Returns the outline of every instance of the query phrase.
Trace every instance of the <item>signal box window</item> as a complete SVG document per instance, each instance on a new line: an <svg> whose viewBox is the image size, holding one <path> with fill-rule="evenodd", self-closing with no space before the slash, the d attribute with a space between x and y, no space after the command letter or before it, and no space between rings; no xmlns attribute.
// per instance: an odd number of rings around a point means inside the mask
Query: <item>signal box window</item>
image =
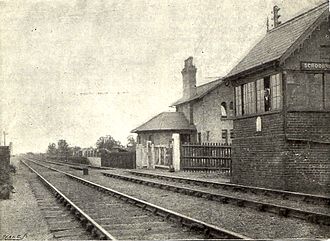
<svg viewBox="0 0 330 241"><path fill-rule="evenodd" d="M246 84L239 86L235 88L236 114L237 116L241 115L258 113L262 113L274 110L279 110L282 106L282 82L280 73L275 75L267 76L254 82L250 82Z"/></svg>
<svg viewBox="0 0 330 241"><path fill-rule="evenodd" d="M255 87L255 82L251 82L243 85L243 110L245 114L251 114L256 112L256 108Z"/></svg>
<svg viewBox="0 0 330 241"><path fill-rule="evenodd" d="M235 93L236 109L236 115L239 116L243 114L242 107L242 86L237 86L239 87L235 87Z"/></svg>

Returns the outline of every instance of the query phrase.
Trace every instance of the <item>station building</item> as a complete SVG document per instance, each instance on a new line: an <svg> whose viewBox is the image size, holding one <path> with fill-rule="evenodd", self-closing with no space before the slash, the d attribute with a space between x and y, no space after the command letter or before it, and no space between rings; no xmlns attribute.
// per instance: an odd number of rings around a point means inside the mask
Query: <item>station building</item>
<svg viewBox="0 0 330 241"><path fill-rule="evenodd" d="M183 94L181 98L171 105L176 107L176 111L184 114L189 123L196 127L196 132L192 135L181 136L182 142L201 143L214 143L231 144L233 132L233 123L234 109L233 98L234 88L226 83L223 78L217 79L202 85L196 86L196 75L197 69L193 63L193 56L185 60L183 70L181 71L183 79Z"/></svg>
<svg viewBox="0 0 330 241"><path fill-rule="evenodd" d="M234 109L233 98L234 88L222 79L215 80L202 85L196 86L196 75L197 69L193 63L193 57L190 57L184 61L184 67L181 72L182 78L183 93L181 98L174 102L171 106L176 108L176 112L163 112L131 131L138 134L138 144L146 145L148 141L157 145L168 145L172 140L172 135L176 133L180 135L180 141L183 143L214 143L231 144L233 132L233 125Z"/></svg>
<svg viewBox="0 0 330 241"><path fill-rule="evenodd" d="M231 71L225 78L235 89L235 117L233 121L234 131L232 165L232 182L237 184L250 185L294 191L304 191L325 194L330 194L330 37L329 4L325 3L319 6L291 19L268 31L261 41L254 46L251 50Z"/></svg>

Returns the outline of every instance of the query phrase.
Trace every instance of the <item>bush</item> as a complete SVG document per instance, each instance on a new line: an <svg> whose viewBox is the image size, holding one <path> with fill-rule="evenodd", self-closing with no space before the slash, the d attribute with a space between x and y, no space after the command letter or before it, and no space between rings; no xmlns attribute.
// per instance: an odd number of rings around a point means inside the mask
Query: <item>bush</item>
<svg viewBox="0 0 330 241"><path fill-rule="evenodd" d="M10 195L10 194L14 188L11 184L7 184L0 186L0 199L9 199Z"/></svg>
<svg viewBox="0 0 330 241"><path fill-rule="evenodd" d="M10 177L9 170L0 170L0 199L8 199L12 190L14 189L12 183L12 181Z"/></svg>

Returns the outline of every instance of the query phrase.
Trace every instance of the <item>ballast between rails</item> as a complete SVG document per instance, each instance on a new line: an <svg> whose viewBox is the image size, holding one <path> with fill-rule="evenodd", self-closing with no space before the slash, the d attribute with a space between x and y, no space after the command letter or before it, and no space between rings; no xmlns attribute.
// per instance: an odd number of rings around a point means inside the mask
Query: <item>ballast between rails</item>
<svg viewBox="0 0 330 241"><path fill-rule="evenodd" d="M40 178L43 183L54 193L56 198L61 200L66 206L66 207L70 209L70 212L74 213L80 220L84 225L86 227L87 231L89 231L95 236L101 239L106 240L118 240L110 234L104 229L88 215L78 207L67 197L65 195L49 182L40 174L25 162L23 161L21 162L25 165Z"/></svg>
<svg viewBox="0 0 330 241"><path fill-rule="evenodd" d="M321 204L330 205L330 197L328 196L316 195L303 193L286 191L282 190L264 188L260 187L247 186L243 185L228 183L215 182L203 180L199 180L190 178L182 177L176 177L158 174L147 173L135 171L127 171L134 175L154 178L172 181L184 182L190 184L190 183L195 184L199 184L205 186L220 187L218 188L229 189L235 191L250 192L256 194L281 196L283 198L289 197L308 202L311 202L317 204Z"/></svg>
<svg viewBox="0 0 330 241"><path fill-rule="evenodd" d="M286 217L292 217L310 221L310 222L322 224L326 225L330 225L330 215L301 210L299 209L273 204L259 201L255 201L242 198L235 197L227 195L210 193L208 192L190 188L174 186L174 185L167 184L134 178L117 174L103 172L102 174L109 177L124 180L142 184L148 185L176 192L183 193L187 195L201 197L205 198L209 200L219 201L223 203L231 203L241 207L246 206L254 208L260 211L264 211L280 215Z"/></svg>
<svg viewBox="0 0 330 241"><path fill-rule="evenodd" d="M189 228L197 230L202 231L210 237L221 239L241 239L250 240L251 238L245 236L207 223L178 213L158 206L139 199L117 191L100 185L76 176L54 168L45 165L35 161L29 159L29 161L41 166L49 169L63 174L72 179L82 183L83 184L94 188L100 191L118 198L160 216L169 220L174 221L180 222L180 224Z"/></svg>

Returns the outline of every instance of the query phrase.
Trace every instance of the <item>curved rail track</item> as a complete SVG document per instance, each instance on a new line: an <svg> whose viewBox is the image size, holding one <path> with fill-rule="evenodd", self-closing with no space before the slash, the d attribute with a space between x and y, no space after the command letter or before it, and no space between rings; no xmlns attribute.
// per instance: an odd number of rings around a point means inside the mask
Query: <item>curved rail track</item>
<svg viewBox="0 0 330 241"><path fill-rule="evenodd" d="M243 235L223 229L158 206L89 181L84 179L62 171L31 160L35 168L33 168L23 161L23 163L39 176L42 181L53 191L59 201L63 203L83 224L96 238L113 240L118 239L202 239L208 238L229 239L250 239Z"/></svg>

